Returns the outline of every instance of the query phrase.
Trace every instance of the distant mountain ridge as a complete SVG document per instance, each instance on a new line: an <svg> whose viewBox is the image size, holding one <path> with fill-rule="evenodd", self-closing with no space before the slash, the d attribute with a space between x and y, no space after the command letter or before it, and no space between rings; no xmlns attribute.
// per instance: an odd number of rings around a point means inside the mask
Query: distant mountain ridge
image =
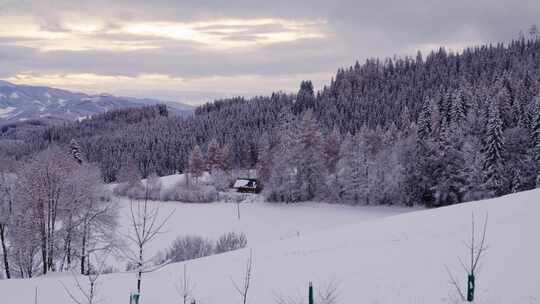
<svg viewBox="0 0 540 304"><path fill-rule="evenodd" d="M98 94L94 95L42 86L17 85L9 82L0 80L0 124L37 119L56 120L72 120L82 119L93 115L111 110L157 104L166 104L169 110L172 115L182 115L191 113L194 108L189 105L173 102L167 102L153 99L126 97L120 97L109 94Z"/></svg>

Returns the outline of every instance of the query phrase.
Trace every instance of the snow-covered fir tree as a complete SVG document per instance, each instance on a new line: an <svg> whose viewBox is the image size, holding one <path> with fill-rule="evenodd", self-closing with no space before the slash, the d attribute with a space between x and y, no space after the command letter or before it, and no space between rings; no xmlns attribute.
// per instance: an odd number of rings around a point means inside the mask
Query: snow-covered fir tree
<svg viewBox="0 0 540 304"><path fill-rule="evenodd" d="M504 142L502 130L503 124L499 110L499 104L496 102L491 102L489 109L489 116L484 142L484 164L483 168L484 172L484 186L487 192L491 195L500 195L504 181L504 176L502 171L503 167L503 142Z"/></svg>
<svg viewBox="0 0 540 304"><path fill-rule="evenodd" d="M303 116L299 128L299 149L297 173L297 181L296 186L299 192L299 199L303 201L312 200L316 198L320 199L325 191L325 183L327 172L324 161L324 157L322 136L316 121L313 116L312 112L308 110Z"/></svg>
<svg viewBox="0 0 540 304"><path fill-rule="evenodd" d="M74 139L72 139L70 143L71 153L72 157L80 164L84 163L83 162L83 158L80 146L78 142Z"/></svg>

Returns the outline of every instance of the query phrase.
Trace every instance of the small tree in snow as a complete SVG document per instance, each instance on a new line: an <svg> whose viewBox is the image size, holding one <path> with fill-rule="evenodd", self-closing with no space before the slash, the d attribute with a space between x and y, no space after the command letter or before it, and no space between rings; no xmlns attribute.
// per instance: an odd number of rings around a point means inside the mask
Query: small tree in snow
<svg viewBox="0 0 540 304"><path fill-rule="evenodd" d="M152 265L151 261L145 260L145 251L148 245L162 232L163 228L174 212L174 211L164 218L160 218L160 211L159 204L152 204L149 200L149 190L146 186L146 191L147 195L145 199L141 201L131 201L130 208L130 222L131 234L127 235L128 239L137 246L137 252L126 252L129 260L137 265L137 292L140 296L141 290L142 277L143 273L151 272L156 270L156 268L150 268Z"/></svg>
<svg viewBox="0 0 540 304"><path fill-rule="evenodd" d="M476 230L474 214L472 216L472 223L471 240L466 245L469 252L469 261L467 264L459 257L459 261L463 269L467 274L467 292L464 294L458 282L449 269L446 267L447 272L451 280L452 285L455 287L462 301L473 302L475 294L476 277L478 264L483 254L487 249L487 245L485 243L488 218L487 214L485 218L484 224L481 230L480 239L476 239Z"/></svg>
<svg viewBox="0 0 540 304"><path fill-rule="evenodd" d="M252 251L250 251L250 254L248 259L246 263L246 266L245 273L242 279L242 284L238 285L231 277L231 281L235 289L239 294L240 295L242 300L242 304L246 304L248 301L248 292L250 287L252 276L253 258Z"/></svg>
<svg viewBox="0 0 540 304"><path fill-rule="evenodd" d="M93 259L92 263L93 267L89 270L88 274L84 276L87 280L87 284L82 284L80 280L77 275L73 272L73 279L74 279L78 295L72 291L62 282L61 283L64 289L74 303L79 304L95 304L100 303L104 300L98 297L98 281L101 275L105 273L106 267L106 262L109 252L105 251L98 255L92 255Z"/></svg>
<svg viewBox="0 0 540 304"><path fill-rule="evenodd" d="M186 304L193 303L194 301L193 296L193 292L195 288L195 286L191 280L190 280L188 275L187 272L187 263L184 263L183 271L183 275L181 279L181 285L177 286L177 290L180 295L182 300L182 304Z"/></svg>

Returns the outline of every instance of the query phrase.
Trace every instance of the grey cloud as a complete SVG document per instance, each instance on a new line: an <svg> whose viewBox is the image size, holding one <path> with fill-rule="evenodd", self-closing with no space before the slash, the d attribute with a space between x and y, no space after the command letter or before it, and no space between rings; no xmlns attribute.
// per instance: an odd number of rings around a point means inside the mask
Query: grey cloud
<svg viewBox="0 0 540 304"><path fill-rule="evenodd" d="M253 74L272 76L306 73L328 73L329 77L338 68L369 57L382 57L407 53L414 56L414 50L424 45L460 45L464 43L503 42L516 37L520 30L526 30L529 25L540 22L540 0L509 1L474 0L443 1L413 0L409 1L313 0L294 1L286 0L260 1L247 0L231 1L215 0L199 1L153 0L125 0L111 1L59 0L55 1L34 1L0 2L0 14L5 15L28 12L41 13L45 24L54 28L59 11L77 12L92 16L105 16L112 22L106 27L115 28L118 21L210 21L220 18L278 18L307 21L324 21L323 27L328 36L322 39L309 39L266 46L255 49L240 49L221 51L208 50L196 43L169 40L143 36L95 34L101 38L122 41L144 41L161 46L159 50L143 50L120 53L91 51L41 53L30 49L8 46L12 41L0 40L0 62L3 68L0 76L23 71L48 72L87 72L110 75L135 75L143 73L157 73L188 78ZM216 31L225 27L207 26L201 29L213 35L219 35L230 41L255 41L257 34L283 30L281 24L270 24L248 27L224 26L230 29L242 29L237 33L225 35Z"/></svg>

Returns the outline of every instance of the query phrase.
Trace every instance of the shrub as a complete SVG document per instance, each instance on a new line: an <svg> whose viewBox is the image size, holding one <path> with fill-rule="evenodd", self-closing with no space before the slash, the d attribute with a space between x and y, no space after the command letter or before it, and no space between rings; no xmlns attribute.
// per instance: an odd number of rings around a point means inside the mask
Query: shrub
<svg viewBox="0 0 540 304"><path fill-rule="evenodd" d="M158 258L160 264L167 262L179 262L188 260L195 259L206 256L212 255L213 251L213 245L211 241L198 236L188 236L184 237L180 237L176 239L168 250Z"/></svg>
<svg viewBox="0 0 540 304"><path fill-rule="evenodd" d="M247 236L243 233L238 234L234 232L230 232L225 234L220 237L216 243L215 249L215 253L217 254L234 250L238 250L247 246Z"/></svg>
<svg viewBox="0 0 540 304"><path fill-rule="evenodd" d="M114 186L113 193L117 196L126 196L132 199L144 199L146 194L145 187L141 184L143 183L131 183L125 182L118 184L115 188Z"/></svg>
<svg viewBox="0 0 540 304"><path fill-rule="evenodd" d="M154 259L154 264L159 265L170 262L180 262L190 260L234 250L242 249L247 246L247 236L243 233L239 234L232 232L222 235L214 245L212 241L199 236L190 236L178 237L167 250L159 252ZM137 265L135 264L128 264L126 270L131 270L136 269Z"/></svg>
<svg viewBox="0 0 540 304"><path fill-rule="evenodd" d="M192 203L207 203L212 202L217 200L218 193L215 187L206 185L193 185L186 187L184 183L179 183L173 188L168 191L162 193L161 199L165 201L178 201Z"/></svg>
<svg viewBox="0 0 540 304"><path fill-rule="evenodd" d="M155 200L159 200L161 195L161 189L162 187L161 182L158 176L153 174L147 178L146 185L139 181L133 181L123 182L119 184L113 189L113 193L118 196L126 196L131 199L144 200L144 199Z"/></svg>

